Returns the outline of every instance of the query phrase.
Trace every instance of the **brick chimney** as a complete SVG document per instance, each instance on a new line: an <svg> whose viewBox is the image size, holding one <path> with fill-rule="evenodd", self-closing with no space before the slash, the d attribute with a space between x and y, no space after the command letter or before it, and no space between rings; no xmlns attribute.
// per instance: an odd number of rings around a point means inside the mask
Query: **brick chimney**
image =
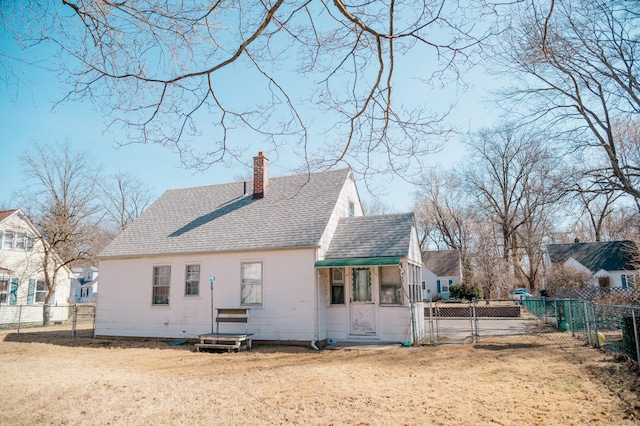
<svg viewBox="0 0 640 426"><path fill-rule="evenodd" d="M264 155L261 150L255 158L254 156L254 185L253 198L256 199L263 198L266 191L268 187L268 165L269 161Z"/></svg>

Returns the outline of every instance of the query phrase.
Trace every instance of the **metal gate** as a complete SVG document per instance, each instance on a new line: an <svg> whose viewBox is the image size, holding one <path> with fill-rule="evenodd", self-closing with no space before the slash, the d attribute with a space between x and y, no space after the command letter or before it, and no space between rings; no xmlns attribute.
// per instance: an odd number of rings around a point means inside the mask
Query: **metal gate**
<svg viewBox="0 0 640 426"><path fill-rule="evenodd" d="M554 328L526 310L518 301L508 300L475 300L471 302L465 301L452 302L448 301L429 302L425 303L425 335L422 344L452 344L488 342L493 339L517 338L521 336L527 336L539 333L554 332Z"/></svg>

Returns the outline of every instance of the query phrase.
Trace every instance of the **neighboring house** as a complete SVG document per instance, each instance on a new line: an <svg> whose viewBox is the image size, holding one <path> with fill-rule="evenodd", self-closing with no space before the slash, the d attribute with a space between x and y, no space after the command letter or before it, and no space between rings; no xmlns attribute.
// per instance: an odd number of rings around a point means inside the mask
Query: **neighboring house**
<svg viewBox="0 0 640 426"><path fill-rule="evenodd" d="M424 300L448 300L450 297L450 285L454 283L460 283L462 278L462 266L460 253L456 250L440 250L438 251L426 251L422 252L422 257L423 265L422 272L422 288Z"/></svg>
<svg viewBox="0 0 640 426"><path fill-rule="evenodd" d="M636 279L638 275L635 265L638 261L636 245L631 241L613 241L609 242L595 242L564 244L548 244L545 253L545 265L548 270L554 265L562 265L588 272L593 278L592 286L603 288L624 288L635 287Z"/></svg>
<svg viewBox="0 0 640 426"><path fill-rule="evenodd" d="M43 260L44 256L43 243L39 233L20 209L0 211L0 324L17 323L19 318L21 322L42 322L42 310L37 305L43 305L47 291L44 279ZM69 294L71 270L63 266L58 272L56 290L50 305L67 305L67 298ZM56 321L66 320L66 308L52 310L51 320ZM21 310L19 306L23 304L26 308Z"/></svg>
<svg viewBox="0 0 640 426"><path fill-rule="evenodd" d="M73 277L71 282L70 295L70 301L74 303L95 303L98 289L98 269L95 267L83 267L72 268Z"/></svg>
<svg viewBox="0 0 640 426"><path fill-rule="evenodd" d="M212 330L213 308L250 308L249 331L257 341L280 341L299 342L357 340L361 341L404 342L412 339L412 309L420 314L415 326L420 327L424 317L419 285L421 259L413 213L365 217L350 169L268 178L268 160L261 152L254 160L254 182L242 182L167 191L102 251L99 264L101 286L96 315L96 335L193 338Z"/></svg>

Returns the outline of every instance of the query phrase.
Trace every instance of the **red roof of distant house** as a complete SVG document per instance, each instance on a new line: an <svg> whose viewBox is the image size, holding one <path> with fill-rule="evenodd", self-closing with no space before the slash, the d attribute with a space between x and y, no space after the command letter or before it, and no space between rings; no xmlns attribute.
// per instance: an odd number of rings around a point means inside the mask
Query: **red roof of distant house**
<svg viewBox="0 0 640 426"><path fill-rule="evenodd" d="M0 211L0 221L1 221L5 219L17 211L19 209L15 209L11 210L8 210Z"/></svg>

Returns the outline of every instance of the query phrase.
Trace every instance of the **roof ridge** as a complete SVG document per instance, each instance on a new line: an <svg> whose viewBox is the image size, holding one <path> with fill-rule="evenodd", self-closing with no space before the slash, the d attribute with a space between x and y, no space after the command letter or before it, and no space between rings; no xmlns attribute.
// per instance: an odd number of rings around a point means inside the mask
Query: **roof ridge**
<svg viewBox="0 0 640 426"><path fill-rule="evenodd" d="M348 166L343 168L306 173L298 173L289 175L273 176L269 176L269 181L300 177L308 174L313 176L328 173L335 173L347 171L351 170ZM194 186L168 189L164 192L171 191L178 191L190 189L200 188L215 187L219 187L227 185L236 185L245 182L253 182L253 177L249 177L246 179L220 183L209 184Z"/></svg>

